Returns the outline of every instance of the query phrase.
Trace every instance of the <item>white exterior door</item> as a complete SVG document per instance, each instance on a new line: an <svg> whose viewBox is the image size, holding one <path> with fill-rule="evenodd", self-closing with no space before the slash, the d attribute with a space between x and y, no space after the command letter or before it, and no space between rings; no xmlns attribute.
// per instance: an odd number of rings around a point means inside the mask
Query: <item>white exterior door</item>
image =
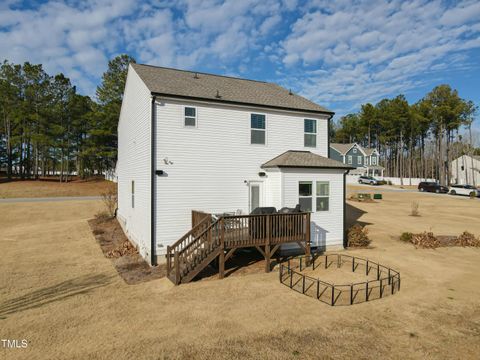
<svg viewBox="0 0 480 360"><path fill-rule="evenodd" d="M263 205L263 184L260 182L249 182L249 210L250 212L254 210L254 209Z"/></svg>

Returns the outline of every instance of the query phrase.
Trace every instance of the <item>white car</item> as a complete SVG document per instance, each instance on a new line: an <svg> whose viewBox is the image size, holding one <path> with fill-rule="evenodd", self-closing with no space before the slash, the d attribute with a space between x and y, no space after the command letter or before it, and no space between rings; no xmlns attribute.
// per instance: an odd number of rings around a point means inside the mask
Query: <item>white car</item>
<svg viewBox="0 0 480 360"><path fill-rule="evenodd" d="M449 193L452 195L462 195L480 197L480 190L470 185L452 185L451 184Z"/></svg>

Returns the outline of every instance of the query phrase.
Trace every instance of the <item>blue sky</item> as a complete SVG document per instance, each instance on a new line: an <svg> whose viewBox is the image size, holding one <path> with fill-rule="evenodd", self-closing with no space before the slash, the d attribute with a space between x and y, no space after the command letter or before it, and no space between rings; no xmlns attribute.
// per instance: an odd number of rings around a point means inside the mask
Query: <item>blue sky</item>
<svg viewBox="0 0 480 360"><path fill-rule="evenodd" d="M272 0L254 1L247 0L205 1L184 0L174 1L92 0L80 1L25 1L5 0L0 5L0 56L14 62L28 61L43 64L49 73L64 72L83 94L93 95L109 59L120 53L128 53L143 63L231 75L275 82L303 95L336 112L338 116L359 110L360 104L403 93L413 103L438 84L447 83L458 90L461 96L480 105L480 1L321 1ZM480 128L477 115L476 128Z"/></svg>

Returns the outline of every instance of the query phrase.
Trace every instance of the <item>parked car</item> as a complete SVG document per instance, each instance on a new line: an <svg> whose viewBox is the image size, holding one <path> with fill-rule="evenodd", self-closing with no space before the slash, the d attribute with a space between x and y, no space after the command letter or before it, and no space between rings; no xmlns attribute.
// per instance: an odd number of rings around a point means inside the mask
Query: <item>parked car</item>
<svg viewBox="0 0 480 360"><path fill-rule="evenodd" d="M383 182L371 176L360 176L358 180L358 183L361 184L378 185L379 185Z"/></svg>
<svg viewBox="0 0 480 360"><path fill-rule="evenodd" d="M471 196L480 197L480 190L473 186L469 185L464 185L456 184L450 186L450 194L453 195L464 195Z"/></svg>
<svg viewBox="0 0 480 360"><path fill-rule="evenodd" d="M422 192L428 192L443 193L447 193L449 192L449 188L445 186L443 186L435 182L420 182L418 186L418 190Z"/></svg>

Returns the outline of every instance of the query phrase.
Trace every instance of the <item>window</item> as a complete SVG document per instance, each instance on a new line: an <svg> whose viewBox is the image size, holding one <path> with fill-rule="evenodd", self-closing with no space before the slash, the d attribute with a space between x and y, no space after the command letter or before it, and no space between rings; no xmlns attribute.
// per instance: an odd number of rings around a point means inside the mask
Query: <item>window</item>
<svg viewBox="0 0 480 360"><path fill-rule="evenodd" d="M304 119L304 146L307 147L316 147L317 131L317 127L316 120L308 119Z"/></svg>
<svg viewBox="0 0 480 360"><path fill-rule="evenodd" d="M133 209L135 204L134 198L135 196L135 183L132 179L131 184L131 205Z"/></svg>
<svg viewBox="0 0 480 360"><path fill-rule="evenodd" d="M347 158L348 164L352 164L352 156L350 155L349 154Z"/></svg>
<svg viewBox="0 0 480 360"><path fill-rule="evenodd" d="M251 114L251 144L265 144L266 134L266 130L265 115L257 114Z"/></svg>
<svg viewBox="0 0 480 360"><path fill-rule="evenodd" d="M357 154L355 153L357 153L357 148L353 148L353 153Z"/></svg>
<svg viewBox="0 0 480 360"><path fill-rule="evenodd" d="M329 209L329 182L327 181L317 181L316 184L316 211L328 211Z"/></svg>
<svg viewBox="0 0 480 360"><path fill-rule="evenodd" d="M376 157L371 157L371 163L372 165L376 165L376 159L377 161Z"/></svg>
<svg viewBox="0 0 480 360"><path fill-rule="evenodd" d="M299 184L299 202L301 209L301 211L308 212L312 212L313 195L312 190L312 182L310 181L300 181Z"/></svg>
<svg viewBox="0 0 480 360"><path fill-rule="evenodd" d="M358 157L357 155L357 160L358 164L362 164L362 157L360 154Z"/></svg>
<svg viewBox="0 0 480 360"><path fill-rule="evenodd" d="M184 126L189 127L195 127L196 125L196 108L192 107L185 107L184 110Z"/></svg>

